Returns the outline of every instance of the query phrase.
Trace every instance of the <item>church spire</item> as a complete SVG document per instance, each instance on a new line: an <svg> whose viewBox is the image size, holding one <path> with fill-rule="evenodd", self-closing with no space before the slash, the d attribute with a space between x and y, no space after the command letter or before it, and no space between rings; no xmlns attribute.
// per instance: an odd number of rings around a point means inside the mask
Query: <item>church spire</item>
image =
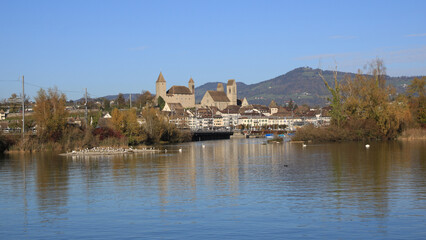
<svg viewBox="0 0 426 240"><path fill-rule="evenodd" d="M166 82L162 74L162 73L161 71L156 82Z"/></svg>

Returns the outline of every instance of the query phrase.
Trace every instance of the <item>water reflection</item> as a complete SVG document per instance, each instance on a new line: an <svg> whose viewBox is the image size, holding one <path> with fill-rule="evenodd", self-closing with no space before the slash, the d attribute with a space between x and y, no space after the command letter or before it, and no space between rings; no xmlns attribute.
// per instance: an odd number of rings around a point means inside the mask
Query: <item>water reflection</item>
<svg viewBox="0 0 426 240"><path fill-rule="evenodd" d="M37 154L10 154L0 157L0 200L4 203L5 217L0 223L0 230L5 229L9 220L20 222L24 229L17 229L23 232L37 219L39 225L30 231L40 232L54 225L66 228L68 224L82 221L89 225L104 218L120 218L122 223L121 227L126 228L128 224L142 221L158 227L155 231L162 231L163 227L184 223L190 226L206 227L204 218L208 216L211 221L225 220L236 228L249 227L248 231L254 230L258 221L268 222L272 232L274 224L285 223L286 228L300 229L309 226L353 222L374 221L375 227L373 231L382 236L389 234L388 223L396 220L399 213L417 220L411 213L415 212L423 218L426 214L426 151L424 142L406 142L372 143L369 150L361 143L310 144L305 148L298 144L263 144L263 139L244 139L223 141L197 142L167 147L168 153L148 153L129 155L77 157L61 157L53 153ZM63 232L54 232L65 237L76 236L74 231L70 236ZM237 224L251 220L253 224L245 226ZM177 148L182 148L184 152L178 153ZM323 219L314 224L313 219ZM76 228L84 228L77 224Z"/></svg>
<svg viewBox="0 0 426 240"><path fill-rule="evenodd" d="M56 155L50 154L41 154L39 158L44 160L40 161L37 161L36 168L36 188L38 202L39 212L42 216L44 221L53 221L57 219L60 219L59 216L64 215L68 212L67 203L68 205L69 164L64 161L56 161Z"/></svg>

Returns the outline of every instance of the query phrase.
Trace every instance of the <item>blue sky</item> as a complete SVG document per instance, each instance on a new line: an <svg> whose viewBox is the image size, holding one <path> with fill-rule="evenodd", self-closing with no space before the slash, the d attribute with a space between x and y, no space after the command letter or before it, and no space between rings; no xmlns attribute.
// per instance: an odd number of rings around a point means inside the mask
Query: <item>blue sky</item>
<svg viewBox="0 0 426 240"><path fill-rule="evenodd" d="M96 97L119 93L140 92L145 89L155 93L155 82L161 70L169 86L186 84L191 76L197 86L214 81L226 81L231 78L250 84L273 78L301 66L319 67L332 70L337 64L338 70L355 72L377 56L383 59L391 76L410 75L426 75L426 1L182 1L8 1L2 0L0 6L0 99L7 98L14 92L19 93L21 89L20 82L16 81L23 74L27 83L25 92L34 97L40 86L46 88L56 86L72 99L82 97L86 87L91 97Z"/></svg>

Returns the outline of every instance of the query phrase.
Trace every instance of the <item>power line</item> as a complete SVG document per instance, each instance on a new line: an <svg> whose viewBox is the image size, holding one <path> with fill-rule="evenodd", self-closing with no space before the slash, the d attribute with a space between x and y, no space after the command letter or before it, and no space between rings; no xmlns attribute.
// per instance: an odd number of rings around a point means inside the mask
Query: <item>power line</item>
<svg viewBox="0 0 426 240"><path fill-rule="evenodd" d="M24 85L37 88L44 89L49 89L49 88L42 86L39 85L31 82L26 81L22 84ZM77 91L75 90L62 90L58 88L59 91L63 93L83 93L84 95L84 90ZM21 81L21 80L19 77L17 80L1 79L0 78L0 82L15 82L17 83Z"/></svg>
<svg viewBox="0 0 426 240"><path fill-rule="evenodd" d="M19 82L20 81L20 77L18 77L18 78L14 80L4 79L0 79L0 82Z"/></svg>
<svg viewBox="0 0 426 240"><path fill-rule="evenodd" d="M82 91L68 90L63 90L60 92L64 92L75 93L82 93Z"/></svg>
<svg viewBox="0 0 426 240"><path fill-rule="evenodd" d="M31 82L25 81L24 85L25 85L38 88L47 89L49 88L42 86L41 86L37 84ZM82 90L62 90L58 88L59 91L65 93L80 93L84 94L84 89ZM100 96L88 93L87 93L90 98L95 99L97 99L105 97L106 96ZM0 79L0 82L19 82L20 80L21 79L14 80Z"/></svg>
<svg viewBox="0 0 426 240"><path fill-rule="evenodd" d="M89 98L93 98L91 99L96 98L101 98L104 96L99 96L88 93Z"/></svg>
<svg viewBox="0 0 426 240"><path fill-rule="evenodd" d="M60 91L64 93L83 93L83 91L69 90L65 90L57 89ZM47 88L33 83L31 83L25 82L25 85L27 85L40 88L46 89Z"/></svg>
<svg viewBox="0 0 426 240"><path fill-rule="evenodd" d="M40 88L44 88L44 87L31 83L25 82L25 85L27 85Z"/></svg>
<svg viewBox="0 0 426 240"><path fill-rule="evenodd" d="M19 80L0 80L0 82L19 82Z"/></svg>

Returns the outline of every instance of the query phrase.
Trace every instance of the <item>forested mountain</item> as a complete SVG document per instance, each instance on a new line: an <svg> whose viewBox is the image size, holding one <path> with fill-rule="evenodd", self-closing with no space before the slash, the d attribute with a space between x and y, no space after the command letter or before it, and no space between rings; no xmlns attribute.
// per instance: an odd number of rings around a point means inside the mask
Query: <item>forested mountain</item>
<svg viewBox="0 0 426 240"><path fill-rule="evenodd" d="M321 106L326 105L329 94L323 82L319 76L320 69L314 69L307 67L299 67L285 74L276 77L272 79L253 84L248 85L241 82L237 82L238 99L246 97L250 103L269 105L271 100L275 100L280 106L291 99L298 104L307 104L313 106L319 105ZM387 76L387 83L395 86L398 92L404 92L404 84L409 84L414 77L391 77ZM196 88L196 102L200 102L204 94L208 90L215 90L217 86L218 82L210 82ZM331 85L334 86L333 71L325 70L322 74ZM338 72L338 79L341 81L346 74L354 78L355 73L342 72ZM222 84L226 87L226 82Z"/></svg>

